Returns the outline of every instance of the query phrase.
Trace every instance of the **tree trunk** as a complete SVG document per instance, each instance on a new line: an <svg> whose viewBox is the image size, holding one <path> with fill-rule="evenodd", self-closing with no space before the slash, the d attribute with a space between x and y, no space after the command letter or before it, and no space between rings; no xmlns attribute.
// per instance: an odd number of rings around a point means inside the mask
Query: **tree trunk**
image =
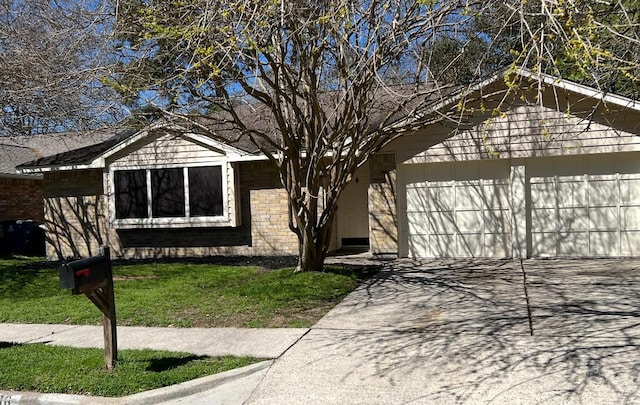
<svg viewBox="0 0 640 405"><path fill-rule="evenodd" d="M299 244L299 252L298 263L294 272L315 271L322 271L329 248L331 230L331 226L326 224L324 225L312 227L308 224L309 229L302 230L298 236Z"/></svg>

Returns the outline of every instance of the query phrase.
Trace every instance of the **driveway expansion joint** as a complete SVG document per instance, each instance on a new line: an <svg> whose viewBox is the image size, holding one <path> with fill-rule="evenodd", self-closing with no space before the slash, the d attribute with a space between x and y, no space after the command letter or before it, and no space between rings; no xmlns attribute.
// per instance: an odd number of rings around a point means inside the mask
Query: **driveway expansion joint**
<svg viewBox="0 0 640 405"><path fill-rule="evenodd" d="M523 286L525 298L527 309L528 320L530 332L530 336L534 335L532 316L532 314L529 297L527 286L527 279L526 272L524 266L523 259L519 259L523 277Z"/></svg>

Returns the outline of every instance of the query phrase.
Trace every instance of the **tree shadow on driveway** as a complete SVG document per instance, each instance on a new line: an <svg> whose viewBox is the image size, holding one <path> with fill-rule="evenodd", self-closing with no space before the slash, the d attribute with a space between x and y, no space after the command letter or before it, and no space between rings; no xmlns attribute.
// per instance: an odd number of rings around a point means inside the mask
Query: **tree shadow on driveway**
<svg viewBox="0 0 640 405"><path fill-rule="evenodd" d="M288 401L302 399L305 392L326 402L379 403L634 403L640 401L640 276L639 261L607 260L575 261L488 261L398 261L393 262L375 278L352 294L324 318L275 365L255 398ZM277 378L285 378L289 389L287 398L274 395Z"/></svg>

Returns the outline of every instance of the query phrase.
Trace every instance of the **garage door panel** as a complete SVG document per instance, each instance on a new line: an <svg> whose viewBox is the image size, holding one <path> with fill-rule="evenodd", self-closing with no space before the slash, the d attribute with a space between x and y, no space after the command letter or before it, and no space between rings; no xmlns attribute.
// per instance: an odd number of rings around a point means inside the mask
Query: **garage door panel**
<svg viewBox="0 0 640 405"><path fill-rule="evenodd" d="M551 181L547 182L537 183L530 183L531 197L531 203L532 207L539 208L555 208L556 204L556 189L555 184Z"/></svg>
<svg viewBox="0 0 640 405"><path fill-rule="evenodd" d="M527 174L529 183L531 217L530 227L533 255L550 256L614 256L638 254L640 223L640 154L634 153L609 154L569 157L540 158L527 162ZM551 234L552 228L555 223L555 240Z"/></svg>
<svg viewBox="0 0 640 405"><path fill-rule="evenodd" d="M428 205L428 200L427 195L424 189L412 188L406 190L407 200L407 212L422 212Z"/></svg>
<svg viewBox="0 0 640 405"><path fill-rule="evenodd" d="M597 230L618 229L618 208L615 206L610 206L608 207L593 207L589 208L589 228L593 230Z"/></svg>
<svg viewBox="0 0 640 405"><path fill-rule="evenodd" d="M505 251L509 251L511 248L511 240L510 236L504 233L485 233L484 248L484 255L488 257L499 257L504 254Z"/></svg>
<svg viewBox="0 0 640 405"><path fill-rule="evenodd" d="M427 254L425 257L456 257L455 244L455 238L453 234L443 234L439 235L429 235L428 241L428 245Z"/></svg>
<svg viewBox="0 0 640 405"><path fill-rule="evenodd" d="M421 221L427 225L426 232L425 233L443 234L448 233L452 234L456 232L457 228L454 215L456 215L451 211L446 211L444 212L428 212L428 216L425 222L424 213Z"/></svg>
<svg viewBox="0 0 640 405"><path fill-rule="evenodd" d="M640 178L626 178L620 180L620 196L622 204L640 204Z"/></svg>
<svg viewBox="0 0 640 405"><path fill-rule="evenodd" d="M596 180L589 179L589 206L601 206L614 205L617 203L619 196L617 183L616 183L615 179Z"/></svg>
<svg viewBox="0 0 640 405"><path fill-rule="evenodd" d="M575 208L562 208L558 209L558 230L569 231L584 231L588 230L590 226L589 215L588 216L589 210L586 208Z"/></svg>
<svg viewBox="0 0 640 405"><path fill-rule="evenodd" d="M410 234L408 237L408 242L409 250L411 257L428 257L429 239L428 235Z"/></svg>
<svg viewBox="0 0 640 405"><path fill-rule="evenodd" d="M558 198L558 206L563 207L584 207L587 203L587 187L583 179L579 181L558 182L557 196Z"/></svg>
<svg viewBox="0 0 640 405"><path fill-rule="evenodd" d="M557 244L558 254L564 256L583 256L588 254L589 250L589 232L564 232L557 235Z"/></svg>
<svg viewBox="0 0 640 405"><path fill-rule="evenodd" d="M557 234L554 232L533 232L532 235L532 254L535 256L550 256L555 255L556 249L556 240Z"/></svg>
<svg viewBox="0 0 640 405"><path fill-rule="evenodd" d="M496 184L484 184L482 187L481 196L483 204L486 207L506 208L510 207L510 189L508 184L494 183Z"/></svg>
<svg viewBox="0 0 640 405"><path fill-rule="evenodd" d="M598 231L596 232L590 232L589 236L590 254L598 256L598 255L605 256L611 255L612 252L618 252L618 231Z"/></svg>
<svg viewBox="0 0 640 405"><path fill-rule="evenodd" d="M632 231L625 231L621 232L621 254L625 256L635 256L640 255L640 230L636 230Z"/></svg>
<svg viewBox="0 0 640 405"><path fill-rule="evenodd" d="M429 233L429 225L424 219L424 213L420 212L409 212L407 214L408 226L408 230L410 234L425 234L425 235Z"/></svg>
<svg viewBox="0 0 640 405"><path fill-rule="evenodd" d="M428 189L428 201L427 208L430 210L441 210L439 211L452 210L455 208L455 190L451 184L442 184L436 183L434 184L429 184Z"/></svg>
<svg viewBox="0 0 640 405"><path fill-rule="evenodd" d="M621 207L621 214L622 218L621 221L621 226L623 229L636 230L640 230L640 206L636 207Z"/></svg>
<svg viewBox="0 0 640 405"><path fill-rule="evenodd" d="M487 255L505 257L510 256L510 186L509 181L510 169L509 162L504 160L460 162L424 164L425 184L421 185L418 181L420 177L414 172L407 178L411 185L407 185L407 227L410 255L429 257L483 257ZM487 232L496 234L503 232L500 241L509 240L509 243L501 243L496 247L487 248L490 238L485 237Z"/></svg>
<svg viewBox="0 0 640 405"><path fill-rule="evenodd" d="M456 209L481 209L483 205L482 193L480 189L480 185L476 183L466 186L456 185Z"/></svg>
<svg viewBox="0 0 640 405"><path fill-rule="evenodd" d="M555 232L556 230L557 215L554 209L547 208L543 208L539 209L531 209L531 229L532 229L538 232Z"/></svg>
<svg viewBox="0 0 640 405"><path fill-rule="evenodd" d="M458 210L455 214L455 224L457 224L457 232L471 232L475 231L482 230L483 226L483 218L482 211L474 210L476 211L468 211Z"/></svg>
<svg viewBox="0 0 640 405"><path fill-rule="evenodd" d="M457 235L456 239L458 256L463 257L483 257L483 235L479 233L462 233Z"/></svg>
<svg viewBox="0 0 640 405"><path fill-rule="evenodd" d="M511 228L510 211L509 209L503 209L501 210L485 210L483 213L484 224L485 228L485 232L489 232L502 233L506 234L510 233Z"/></svg>

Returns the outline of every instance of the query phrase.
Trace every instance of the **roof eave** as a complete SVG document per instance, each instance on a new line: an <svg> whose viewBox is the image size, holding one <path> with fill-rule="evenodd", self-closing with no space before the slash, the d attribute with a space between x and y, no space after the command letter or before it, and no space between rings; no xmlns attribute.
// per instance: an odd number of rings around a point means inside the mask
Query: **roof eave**
<svg viewBox="0 0 640 405"><path fill-rule="evenodd" d="M0 173L0 178L19 179L41 180L42 178L43 177L39 173L23 174L20 172L14 174L10 173Z"/></svg>
<svg viewBox="0 0 640 405"><path fill-rule="evenodd" d="M521 76L541 81L546 84L560 88L564 90L583 95L583 96L603 101L604 103L616 105L625 108L640 111L640 102L626 97L611 93L606 93L588 86L576 83L560 78L541 73L536 73L522 67L518 72Z"/></svg>
<svg viewBox="0 0 640 405"><path fill-rule="evenodd" d="M21 167L17 169L20 173L25 174L33 174L50 172L57 171L81 170L96 169L101 169L105 167L104 163L104 159L97 159L87 164L59 165L33 166Z"/></svg>
<svg viewBox="0 0 640 405"><path fill-rule="evenodd" d="M521 77L539 80L545 84L554 86L570 92L576 93L581 95L625 108L640 111L640 101L636 101L620 95L610 93L606 93L588 86L576 83L560 78L541 73L536 73L524 68L520 68L515 71ZM406 126L447 107L455 104L472 94L486 87L503 78L512 71L508 70L504 70L472 86L466 88L446 98L428 105L423 109L418 111L415 115L401 119L391 124L386 128L396 128Z"/></svg>

